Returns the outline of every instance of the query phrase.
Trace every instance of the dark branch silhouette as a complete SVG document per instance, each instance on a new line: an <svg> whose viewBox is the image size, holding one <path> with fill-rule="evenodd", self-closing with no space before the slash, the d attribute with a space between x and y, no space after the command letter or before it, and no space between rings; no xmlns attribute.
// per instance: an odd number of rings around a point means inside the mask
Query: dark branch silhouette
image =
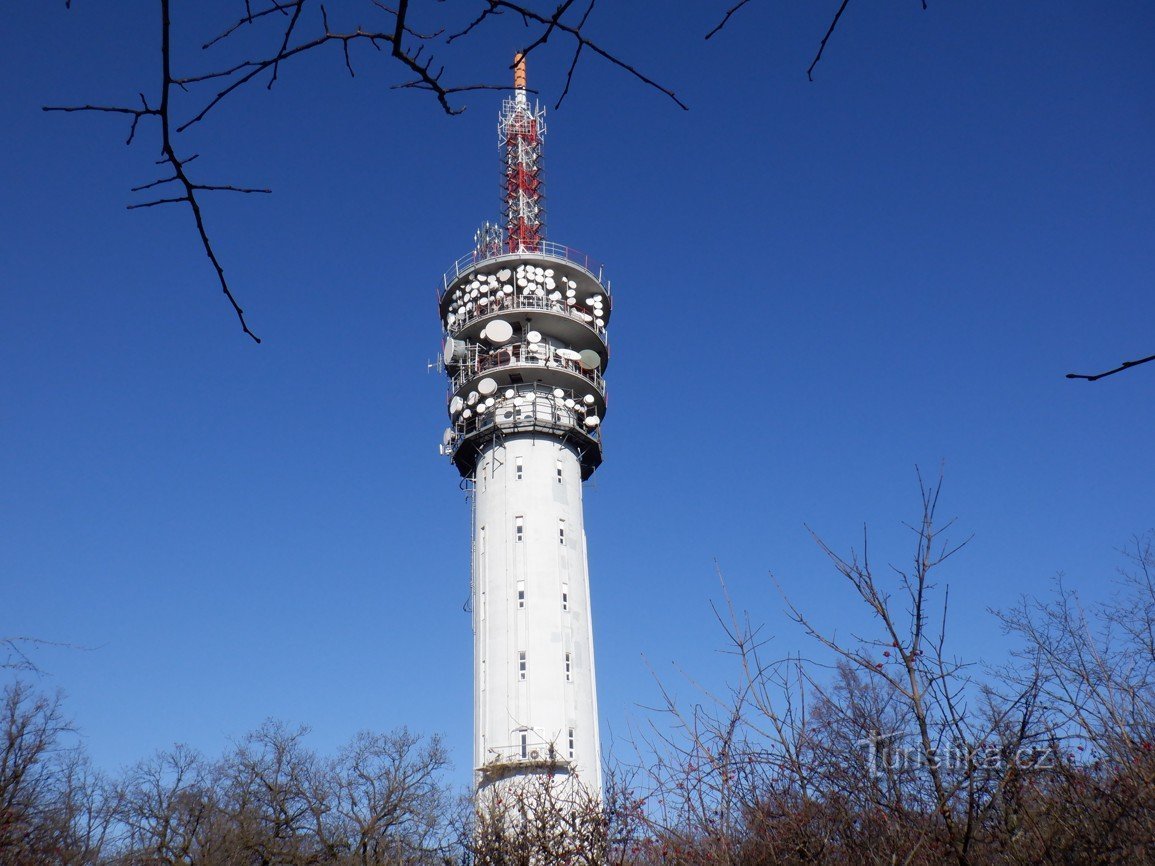
<svg viewBox="0 0 1155 866"><path fill-rule="evenodd" d="M1118 367L1096 374L1086 374L1070 373L1066 374L1066 378L1071 379L1081 379L1089 381L1096 381L1105 377L1113 375L1136 366L1155 361L1155 354L1143 358L1122 362Z"/></svg>

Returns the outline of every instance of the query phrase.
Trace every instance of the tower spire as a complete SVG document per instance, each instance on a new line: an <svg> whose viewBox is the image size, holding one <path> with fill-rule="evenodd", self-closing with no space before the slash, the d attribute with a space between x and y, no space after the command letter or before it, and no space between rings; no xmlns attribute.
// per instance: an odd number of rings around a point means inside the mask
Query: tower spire
<svg viewBox="0 0 1155 866"><path fill-rule="evenodd" d="M514 95L505 98L499 120L499 138L503 153L503 218L506 235L506 250L511 253L539 251L545 236L545 220L542 175L542 143L546 129L543 110L535 102L531 107L527 94L526 60L524 54L518 52L514 60Z"/></svg>

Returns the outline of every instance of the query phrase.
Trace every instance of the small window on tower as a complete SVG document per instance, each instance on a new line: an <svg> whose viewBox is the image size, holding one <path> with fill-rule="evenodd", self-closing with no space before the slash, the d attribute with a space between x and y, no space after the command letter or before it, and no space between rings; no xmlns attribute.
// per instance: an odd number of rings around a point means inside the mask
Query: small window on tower
<svg viewBox="0 0 1155 866"><path fill-rule="evenodd" d="M561 597L562 611L569 611L568 584L563 584L562 587Z"/></svg>
<svg viewBox="0 0 1155 866"><path fill-rule="evenodd" d="M517 607L522 610L525 606L525 585L524 581L519 581L517 585Z"/></svg>
<svg viewBox="0 0 1155 866"><path fill-rule="evenodd" d="M562 462L559 458L556 463L556 480L558 484L563 483L563 467Z"/></svg>
<svg viewBox="0 0 1155 866"><path fill-rule="evenodd" d="M528 757L528 735L527 731L523 730L520 733L520 745L521 757L524 759Z"/></svg>
<svg viewBox="0 0 1155 866"><path fill-rule="evenodd" d="M572 681L572 654L569 652L565 652L565 678L567 682Z"/></svg>
<svg viewBox="0 0 1155 866"><path fill-rule="evenodd" d="M574 757L575 749L575 732L574 728L568 728L568 757L571 761Z"/></svg>
<svg viewBox="0 0 1155 866"><path fill-rule="evenodd" d="M524 538L524 518L521 516L515 516L515 542L522 542Z"/></svg>
<svg viewBox="0 0 1155 866"><path fill-rule="evenodd" d="M566 544L565 531L565 520L560 518L558 532L559 544L563 546Z"/></svg>
<svg viewBox="0 0 1155 866"><path fill-rule="evenodd" d="M519 658L518 662L519 666L519 680L526 681L527 667L526 652L522 650L519 654Z"/></svg>
<svg viewBox="0 0 1155 866"><path fill-rule="evenodd" d="M523 458L518 456L515 460L515 476L516 480L523 480Z"/></svg>

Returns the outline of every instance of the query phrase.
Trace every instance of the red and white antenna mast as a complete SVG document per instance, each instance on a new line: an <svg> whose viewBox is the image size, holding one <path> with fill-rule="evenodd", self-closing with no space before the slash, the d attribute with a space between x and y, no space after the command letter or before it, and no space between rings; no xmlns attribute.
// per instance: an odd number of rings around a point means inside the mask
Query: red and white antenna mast
<svg viewBox="0 0 1155 866"><path fill-rule="evenodd" d="M520 53L515 56L515 92L504 99L498 127L504 162L503 171L505 246L508 253L540 251L545 234L545 221L542 171L542 145L545 132L544 110L535 102L531 108L527 97L525 58Z"/></svg>

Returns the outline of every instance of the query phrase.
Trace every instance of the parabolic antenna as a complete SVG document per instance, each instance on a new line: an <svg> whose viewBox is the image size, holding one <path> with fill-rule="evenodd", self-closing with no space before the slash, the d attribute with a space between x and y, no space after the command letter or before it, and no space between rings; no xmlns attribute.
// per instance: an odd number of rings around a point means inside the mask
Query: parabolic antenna
<svg viewBox="0 0 1155 866"><path fill-rule="evenodd" d="M564 398L564 392L561 388L557 388L553 390L553 396L557 398Z"/></svg>
<svg viewBox="0 0 1155 866"><path fill-rule="evenodd" d="M497 389L497 383L493 378L487 377L481 380L477 386L477 391L483 396L487 397L495 393Z"/></svg>
<svg viewBox="0 0 1155 866"><path fill-rule="evenodd" d="M499 319L495 319L488 324L483 333L486 339L495 344L504 344L512 337L513 331L512 327L507 321Z"/></svg>
<svg viewBox="0 0 1155 866"><path fill-rule="evenodd" d="M451 428L447 428L443 433L442 442L442 447L448 447L452 441L454 436L454 432Z"/></svg>
<svg viewBox="0 0 1155 866"><path fill-rule="evenodd" d="M505 389L504 396L505 399L512 399L515 395L516 392L513 388Z"/></svg>
<svg viewBox="0 0 1155 866"><path fill-rule="evenodd" d="M504 282L510 278L512 272L507 268L503 268L496 273L497 279Z"/></svg>
<svg viewBox="0 0 1155 866"><path fill-rule="evenodd" d="M556 351L556 354L561 358L572 361L581 361L581 353L567 348L561 348Z"/></svg>
<svg viewBox="0 0 1155 866"><path fill-rule="evenodd" d="M445 364L448 365L460 360L466 354L466 346L464 342L456 340L452 338L447 338L444 345L443 352L443 359Z"/></svg>
<svg viewBox="0 0 1155 866"><path fill-rule="evenodd" d="M463 409L464 402L460 396L454 396L450 402L449 409L451 413L455 415Z"/></svg>
<svg viewBox="0 0 1155 866"><path fill-rule="evenodd" d="M579 352L579 362L581 367L586 370L597 370L601 365L601 359L599 355L595 350L587 349Z"/></svg>
<svg viewBox="0 0 1155 866"><path fill-rule="evenodd" d="M534 344L541 342L541 333L532 330L527 333L526 338L529 343Z"/></svg>
<svg viewBox="0 0 1155 866"><path fill-rule="evenodd" d="M586 394L583 398L583 402L587 405L593 405L596 399L593 394Z"/></svg>
<svg viewBox="0 0 1155 866"><path fill-rule="evenodd" d="M478 402L479 396L476 391L470 391L467 396L466 401L469 406L472 406Z"/></svg>
<svg viewBox="0 0 1155 866"><path fill-rule="evenodd" d="M597 427L600 423L600 418L595 415L588 415L584 421L585 426L592 428Z"/></svg>

